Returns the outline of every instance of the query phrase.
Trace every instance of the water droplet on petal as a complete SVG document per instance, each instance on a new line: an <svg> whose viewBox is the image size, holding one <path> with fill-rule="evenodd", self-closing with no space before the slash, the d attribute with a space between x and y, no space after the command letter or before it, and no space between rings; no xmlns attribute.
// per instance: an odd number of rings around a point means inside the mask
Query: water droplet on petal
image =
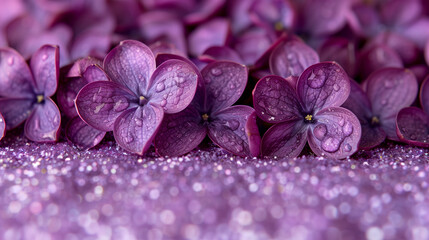
<svg viewBox="0 0 429 240"><path fill-rule="evenodd" d="M320 124L318 125L314 128L313 133L316 138L321 141L322 140L323 140L327 133L327 128L325 124Z"/></svg>
<svg viewBox="0 0 429 240"><path fill-rule="evenodd" d="M339 139L332 137L328 137L324 139L322 143L322 149L327 152L334 152L338 150L340 146L340 142Z"/></svg>
<svg viewBox="0 0 429 240"><path fill-rule="evenodd" d="M334 91L339 91L340 88L338 84L334 84L333 87Z"/></svg>
<svg viewBox="0 0 429 240"><path fill-rule="evenodd" d="M164 90L165 88L165 84L163 82L159 82L156 86L155 90L157 91L155 92L160 92Z"/></svg>
<svg viewBox="0 0 429 240"><path fill-rule="evenodd" d="M385 99L381 101L382 106L383 105L386 105L387 104L387 100Z"/></svg>
<svg viewBox="0 0 429 240"><path fill-rule="evenodd" d="M233 131L237 130L240 125L240 123L236 120L231 120L227 122L226 125Z"/></svg>
<svg viewBox="0 0 429 240"><path fill-rule="evenodd" d="M136 126L141 127L143 123L142 119L140 118L136 118L134 119Z"/></svg>
<svg viewBox="0 0 429 240"><path fill-rule="evenodd" d="M46 60L48 57L47 53L46 55L45 53L42 57L42 60Z"/></svg>
<svg viewBox="0 0 429 240"><path fill-rule="evenodd" d="M184 82L184 78L183 77L179 77L177 80L177 83L183 83Z"/></svg>
<svg viewBox="0 0 429 240"><path fill-rule="evenodd" d="M315 74L313 71L308 79L308 85L312 88L322 88L325 83L327 79L327 77L324 71L322 70L318 70Z"/></svg>
<svg viewBox="0 0 429 240"><path fill-rule="evenodd" d="M113 108L116 112L121 112L128 108L129 104L126 100L121 99L117 101L116 101Z"/></svg>
<svg viewBox="0 0 429 240"><path fill-rule="evenodd" d="M345 122L344 118L341 118L339 122L340 127L341 126L344 126Z"/></svg>
<svg viewBox="0 0 429 240"><path fill-rule="evenodd" d="M347 144L344 145L344 151L349 152L352 150L352 146L351 145L347 143Z"/></svg>
<svg viewBox="0 0 429 240"><path fill-rule="evenodd" d="M219 76L223 73L221 69L217 68L212 68L211 71L212 75L217 76Z"/></svg>
<svg viewBox="0 0 429 240"><path fill-rule="evenodd" d="M243 147L241 145L237 144L235 147L237 152L239 152L243 151Z"/></svg>
<svg viewBox="0 0 429 240"><path fill-rule="evenodd" d="M164 98L160 103L161 107L162 107L166 106L167 102Z"/></svg>
<svg viewBox="0 0 429 240"><path fill-rule="evenodd" d="M342 128L342 130L345 136L350 136L353 132L353 126L350 122L346 122Z"/></svg>
<svg viewBox="0 0 429 240"><path fill-rule="evenodd" d="M134 138L132 136L128 135L125 139L126 144L127 143L130 143L134 141Z"/></svg>
<svg viewBox="0 0 429 240"><path fill-rule="evenodd" d="M11 56L8 60L8 64L12 66L14 63L14 58L12 57Z"/></svg>

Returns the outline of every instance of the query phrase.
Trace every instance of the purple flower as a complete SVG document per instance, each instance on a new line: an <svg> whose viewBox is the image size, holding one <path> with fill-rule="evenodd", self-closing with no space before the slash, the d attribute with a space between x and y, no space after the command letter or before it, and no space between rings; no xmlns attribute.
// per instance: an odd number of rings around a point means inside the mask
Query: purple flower
<svg viewBox="0 0 429 240"><path fill-rule="evenodd" d="M82 88L76 99L76 107L81 118L91 126L102 131L113 131L115 139L120 146L133 153L142 154L148 149L161 123L165 113L176 113L185 109L192 100L196 90L198 76L193 67L186 62L175 59L168 60L156 68L155 59L149 47L137 41L129 40L122 42L105 56L103 64L104 70L111 81L100 81L92 82Z"/></svg>
<svg viewBox="0 0 429 240"><path fill-rule="evenodd" d="M228 20L223 18L216 18L199 26L193 31L189 35L188 41L189 47L189 54L194 56L198 56L202 55L205 50L212 46L223 46L227 44L228 39L230 35L230 24Z"/></svg>
<svg viewBox="0 0 429 240"><path fill-rule="evenodd" d="M236 155L243 156L257 156L259 152L260 137L256 123L256 116L252 107L239 105L230 106L239 99L245 88L248 76L246 67L237 63L225 61L217 61L209 64L201 70L202 80L200 83L193 101L184 111L170 115L166 115L159 132L155 139L155 148L160 155L176 156L184 154L195 148L202 142L206 135L216 144L222 148Z"/></svg>
<svg viewBox="0 0 429 240"><path fill-rule="evenodd" d="M396 118L396 132L400 140L412 145L423 147L429 147L429 77L424 80L421 86L420 93L420 102L423 110L419 108L415 107L409 107L401 109L398 114Z"/></svg>
<svg viewBox="0 0 429 240"><path fill-rule="evenodd" d="M370 74L380 69L389 67L393 67L402 68L403 64L401 59L399 55L394 50L389 47L385 45L377 44L373 44L361 50L359 54L358 58L360 73L363 79L367 78Z"/></svg>
<svg viewBox="0 0 429 240"><path fill-rule="evenodd" d="M30 69L23 57L14 50L8 48L0 49L0 111L3 115L6 123L6 129L8 130L16 127L26 120L25 127L25 133L26 137L33 141L40 142L49 142L56 141L58 137L60 125L60 113L57 106L50 97L55 93L57 86L59 70L59 64L58 47L45 45L38 49L31 58Z"/></svg>
<svg viewBox="0 0 429 240"><path fill-rule="evenodd" d="M261 150L263 156L295 157L299 155L308 140L309 145L315 154L320 155L324 154L328 156L341 159L353 154L357 149L361 134L361 129L358 118L350 111L339 106L347 99L350 91L350 81L344 70L334 62L323 62L311 66L302 73L296 84L296 88L283 78L279 76L267 76L259 80L253 92L253 100L256 113L263 121L274 124L265 134L262 139Z"/></svg>
<svg viewBox="0 0 429 240"><path fill-rule="evenodd" d="M354 43L346 38L338 37L334 37L327 40L319 49L319 55L321 61L335 61L342 66L349 76L354 76L356 71L356 47Z"/></svg>
<svg viewBox="0 0 429 240"><path fill-rule="evenodd" d="M0 112L0 140L4 137L6 125L2 114Z"/></svg>
<svg viewBox="0 0 429 240"><path fill-rule="evenodd" d="M78 93L84 86L90 82L101 81L107 81L108 79L103 70L100 69L102 62L96 58L88 57L86 58L80 59L75 62L69 71L66 78L61 82L57 91L57 99L59 107L64 115L70 119L65 128L65 132L67 139L82 149L87 149L95 146L104 138L106 131L101 131L85 123L79 116L76 110L74 101Z"/></svg>
<svg viewBox="0 0 429 240"><path fill-rule="evenodd" d="M343 106L356 114L362 126L362 138L359 147L361 149L369 149L378 145L384 141L386 137L392 140L399 140L397 136L395 122L396 116L400 109L411 105L416 97L418 89L417 81L413 73L409 70L398 68L385 68L372 73L364 83L367 92L364 92L356 82L351 81L351 92L349 97Z"/></svg>

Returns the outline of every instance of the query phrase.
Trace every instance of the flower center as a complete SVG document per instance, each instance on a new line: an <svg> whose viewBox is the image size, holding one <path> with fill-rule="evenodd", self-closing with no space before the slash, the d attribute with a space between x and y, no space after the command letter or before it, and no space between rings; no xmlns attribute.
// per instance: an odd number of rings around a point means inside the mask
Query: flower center
<svg viewBox="0 0 429 240"><path fill-rule="evenodd" d="M312 114L306 114L304 118L304 122L307 124L314 123L316 123L316 120Z"/></svg>
<svg viewBox="0 0 429 240"><path fill-rule="evenodd" d="M208 121L209 118L208 113L207 115L206 113L202 115L202 119L205 121Z"/></svg>
<svg viewBox="0 0 429 240"><path fill-rule="evenodd" d="M380 123L380 121L378 117L377 116L373 116L371 119L371 125L374 126L378 126Z"/></svg>
<svg viewBox="0 0 429 240"><path fill-rule="evenodd" d="M148 101L144 96L140 96L139 99L139 104L140 106L144 106Z"/></svg>
<svg viewBox="0 0 429 240"><path fill-rule="evenodd" d="M39 102L39 104L44 102L44 95L38 95L36 96L37 102L38 104Z"/></svg>

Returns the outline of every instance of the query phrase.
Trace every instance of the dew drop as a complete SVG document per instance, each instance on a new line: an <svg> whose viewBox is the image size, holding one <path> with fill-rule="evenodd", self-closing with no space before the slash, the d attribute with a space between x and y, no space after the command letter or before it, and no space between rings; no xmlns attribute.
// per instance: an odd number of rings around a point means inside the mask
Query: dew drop
<svg viewBox="0 0 429 240"><path fill-rule="evenodd" d="M353 126L350 122L346 122L342 128L342 130L345 136L350 136L353 132Z"/></svg>
<svg viewBox="0 0 429 240"><path fill-rule="evenodd" d="M349 152L352 150L352 146L351 145L347 143L347 144L344 145L344 151Z"/></svg>
<svg viewBox="0 0 429 240"><path fill-rule="evenodd" d="M334 84L333 87L334 91L339 91L340 88L338 84Z"/></svg>
<svg viewBox="0 0 429 240"><path fill-rule="evenodd" d="M164 98L160 103L161 107L162 107L166 106L167 102Z"/></svg>
<svg viewBox="0 0 429 240"><path fill-rule="evenodd" d="M134 138L132 136L128 135L125 139L126 144L127 143L130 143L134 141Z"/></svg>
<svg viewBox="0 0 429 240"><path fill-rule="evenodd" d="M240 125L240 123L236 120L231 120L227 122L226 125L233 131L237 130Z"/></svg>
<svg viewBox="0 0 429 240"><path fill-rule="evenodd" d="M212 68L211 71L212 75L217 76L219 76L223 73L221 69L217 68Z"/></svg>
<svg viewBox="0 0 429 240"><path fill-rule="evenodd" d="M141 127L143 124L143 122L141 118L135 118L134 121L135 121L135 125L139 127Z"/></svg>
<svg viewBox="0 0 429 240"><path fill-rule="evenodd" d="M335 152L339 149L340 145L340 140L333 137L328 137L324 139L322 143L322 149L327 152Z"/></svg>
<svg viewBox="0 0 429 240"><path fill-rule="evenodd" d="M389 88L393 87L394 83L393 80L389 79L388 79L384 82L384 86L385 88Z"/></svg>
<svg viewBox="0 0 429 240"><path fill-rule="evenodd" d="M173 70L170 66L169 68L168 66L167 71L172 71Z"/></svg>
<svg viewBox="0 0 429 240"><path fill-rule="evenodd" d="M179 77L177 80L177 83L183 83L184 82L184 78L183 77Z"/></svg>
<svg viewBox="0 0 429 240"><path fill-rule="evenodd" d="M8 60L8 64L12 66L14 63L14 58L12 57L11 56Z"/></svg>
<svg viewBox="0 0 429 240"><path fill-rule="evenodd" d="M344 126L345 122L345 121L342 117L339 122L340 127L341 126Z"/></svg>
<svg viewBox="0 0 429 240"><path fill-rule="evenodd" d="M113 109L117 112L121 112L128 108L129 104L128 102L121 99L116 102L115 103Z"/></svg>
<svg viewBox="0 0 429 240"><path fill-rule="evenodd" d="M45 54L42 56L42 60L47 60L48 56L49 55Z"/></svg>
<svg viewBox="0 0 429 240"><path fill-rule="evenodd" d="M243 151L243 147L241 145L237 144L235 147L237 152L239 152Z"/></svg>
<svg viewBox="0 0 429 240"><path fill-rule="evenodd" d="M326 75L323 70L318 70L316 73L312 72L312 73L308 79L308 85L312 88L322 88L325 83L327 79Z"/></svg>
<svg viewBox="0 0 429 240"><path fill-rule="evenodd" d="M176 91L177 96L178 96L182 95L184 91L183 88L178 88Z"/></svg>
<svg viewBox="0 0 429 240"><path fill-rule="evenodd" d="M318 125L314 128L313 133L316 138L321 141L322 140L323 140L327 133L327 128L325 124L320 124Z"/></svg>
<svg viewBox="0 0 429 240"><path fill-rule="evenodd" d="M160 92L164 90L165 88L165 84L163 82L159 82L156 86L155 90L157 91L155 92Z"/></svg>
<svg viewBox="0 0 429 240"><path fill-rule="evenodd" d="M386 105L387 104L387 100L385 99L384 98L381 102L382 105Z"/></svg>
<svg viewBox="0 0 429 240"><path fill-rule="evenodd" d="M231 82L230 84L229 82L229 88L232 89L236 88L236 85L235 84Z"/></svg>

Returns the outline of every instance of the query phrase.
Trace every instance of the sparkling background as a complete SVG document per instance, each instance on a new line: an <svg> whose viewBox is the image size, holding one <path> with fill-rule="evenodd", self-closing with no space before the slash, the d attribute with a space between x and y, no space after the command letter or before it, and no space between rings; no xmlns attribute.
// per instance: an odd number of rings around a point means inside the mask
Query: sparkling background
<svg viewBox="0 0 429 240"><path fill-rule="evenodd" d="M370 151L360 151L350 159L336 160L313 156L308 153L296 159L256 159L236 157L214 147L196 150L182 157L170 158L157 157L152 151L143 158L123 151L109 140L92 150L80 151L66 142L54 144L40 144L31 142L20 136L8 136L0 142L0 239L19 239L44 240L55 239L76 240L99 239L247 239L416 239L429 239L429 194L428 187L429 161L428 150L390 142Z"/></svg>

